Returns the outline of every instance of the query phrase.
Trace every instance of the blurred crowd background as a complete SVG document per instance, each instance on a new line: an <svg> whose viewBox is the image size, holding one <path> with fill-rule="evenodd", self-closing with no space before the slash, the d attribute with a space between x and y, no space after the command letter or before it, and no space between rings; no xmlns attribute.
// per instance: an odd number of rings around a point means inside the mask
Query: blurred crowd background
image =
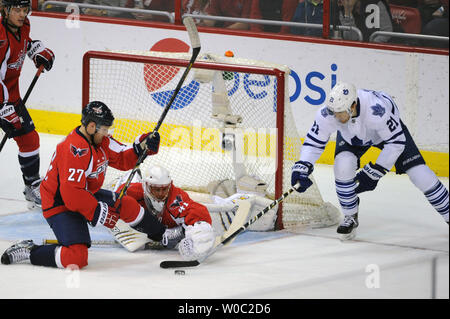
<svg viewBox="0 0 450 319"><path fill-rule="evenodd" d="M330 38L357 41L398 44L402 45L445 48L449 47L448 37L449 33L448 0L330 0L329 20L331 27ZM181 0L181 15L195 15L195 21L200 26L282 34L313 37L322 37L322 28L324 13L323 0ZM75 3L81 15L89 15L173 23L178 0L81 0L49 1L39 0L39 11L72 12Z"/></svg>

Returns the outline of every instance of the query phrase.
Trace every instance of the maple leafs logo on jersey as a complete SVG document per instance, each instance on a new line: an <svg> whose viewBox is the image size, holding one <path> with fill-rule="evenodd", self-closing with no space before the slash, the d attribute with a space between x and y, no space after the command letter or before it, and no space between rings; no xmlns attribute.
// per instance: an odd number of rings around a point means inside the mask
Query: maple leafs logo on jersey
<svg viewBox="0 0 450 319"><path fill-rule="evenodd" d="M89 150L87 148L85 149L78 148L74 146L71 143L70 148L70 149L74 157L81 157L87 154Z"/></svg>
<svg viewBox="0 0 450 319"><path fill-rule="evenodd" d="M383 115L384 115L386 111L384 107L383 107L379 104L377 103L376 105L372 106L371 107L373 111L373 115L383 117Z"/></svg>

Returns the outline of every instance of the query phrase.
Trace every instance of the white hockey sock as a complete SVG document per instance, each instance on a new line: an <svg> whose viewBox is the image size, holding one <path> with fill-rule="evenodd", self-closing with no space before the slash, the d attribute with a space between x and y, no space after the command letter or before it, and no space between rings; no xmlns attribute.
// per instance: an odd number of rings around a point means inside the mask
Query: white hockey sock
<svg viewBox="0 0 450 319"><path fill-rule="evenodd" d="M336 190L337 196L341 206L343 214L347 216L348 215L352 215L358 212L359 199L355 191L356 184L353 180L347 181L342 181L336 180L335 182L336 186Z"/></svg>
<svg viewBox="0 0 450 319"><path fill-rule="evenodd" d="M427 199L430 203L443 218L447 223L449 220L449 192L439 180L430 190L424 193Z"/></svg>
<svg viewBox="0 0 450 319"><path fill-rule="evenodd" d="M419 165L410 169L406 172L413 184L423 192L429 202L444 219L447 223L449 220L449 192L445 187L439 180L434 172L426 165Z"/></svg>

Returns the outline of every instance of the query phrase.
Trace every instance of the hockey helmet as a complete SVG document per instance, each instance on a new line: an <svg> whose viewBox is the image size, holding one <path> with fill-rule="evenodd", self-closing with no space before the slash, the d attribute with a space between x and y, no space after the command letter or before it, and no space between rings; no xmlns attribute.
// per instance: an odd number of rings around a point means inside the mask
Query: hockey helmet
<svg viewBox="0 0 450 319"><path fill-rule="evenodd" d="M91 122L95 122L97 131L101 126L108 126L108 127L112 126L114 121L114 117L111 110L103 102L97 101L92 101L85 106L82 111L82 115L81 122L85 127Z"/></svg>
<svg viewBox="0 0 450 319"><path fill-rule="evenodd" d="M3 6L8 7L31 7L31 0L2 0L2 2Z"/></svg>
<svg viewBox="0 0 450 319"><path fill-rule="evenodd" d="M169 171L165 168L160 166L155 165L150 167L145 171L142 184L146 202L147 204L149 199L151 202L151 206L160 212L161 211L168 196L171 188L172 182Z"/></svg>
<svg viewBox="0 0 450 319"><path fill-rule="evenodd" d="M351 113L351 107L353 103L357 101L357 91L354 85L349 83L342 82L338 82L333 88L330 93L330 95L327 106L329 110L333 113L344 112Z"/></svg>

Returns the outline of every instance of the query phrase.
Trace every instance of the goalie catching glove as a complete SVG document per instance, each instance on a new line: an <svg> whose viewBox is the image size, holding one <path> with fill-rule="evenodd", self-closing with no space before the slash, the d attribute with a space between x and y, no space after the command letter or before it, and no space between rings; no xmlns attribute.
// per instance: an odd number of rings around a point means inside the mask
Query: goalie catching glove
<svg viewBox="0 0 450 319"><path fill-rule="evenodd" d="M297 161L292 168L291 183L292 187L293 186L299 182L301 186L296 190L300 193L302 193L306 191L312 184L312 182L309 176L313 171L313 166L311 163L303 161Z"/></svg>
<svg viewBox="0 0 450 319"><path fill-rule="evenodd" d="M39 68L42 64L48 72L52 67L55 57L54 53L49 49L45 47L41 40L36 40L28 43L27 54L30 59L35 63L36 68Z"/></svg>
<svg viewBox="0 0 450 319"><path fill-rule="evenodd" d="M99 223L108 228L113 228L116 224L120 217L118 212L117 212L115 207L111 207L109 206L104 202L99 201L90 224L94 227ZM119 203L119 201L116 202Z"/></svg>
<svg viewBox="0 0 450 319"><path fill-rule="evenodd" d="M141 156L142 153L147 152L147 155L153 155L158 153L160 141L160 136L158 132L154 132L150 133L145 133L137 137L133 145L133 147L135 151L138 156Z"/></svg>
<svg viewBox="0 0 450 319"><path fill-rule="evenodd" d="M379 180L386 174L388 170L381 166L370 162L365 165L363 169L358 172L356 176L355 181L357 184L355 191L358 194L367 191L371 191L375 189Z"/></svg>
<svg viewBox="0 0 450 319"><path fill-rule="evenodd" d="M206 222L201 221L191 225L187 226L185 230L185 238L180 241L178 248L179 252L181 256L184 260L196 260L201 258L207 254L213 246L215 242L215 236L214 231L210 224Z"/></svg>

